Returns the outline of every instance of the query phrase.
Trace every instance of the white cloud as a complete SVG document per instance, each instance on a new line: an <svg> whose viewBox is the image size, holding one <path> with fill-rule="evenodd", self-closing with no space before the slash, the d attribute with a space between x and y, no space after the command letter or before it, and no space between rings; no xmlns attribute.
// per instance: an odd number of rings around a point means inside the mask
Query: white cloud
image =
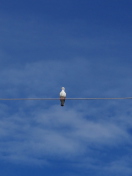
<svg viewBox="0 0 132 176"><path fill-rule="evenodd" d="M116 175L120 174L121 176L125 174L124 173L127 175L131 175L132 174L131 163L130 165L131 161L131 157L123 157L118 160L116 160L112 162L108 165L104 167L104 171L107 172L109 172L111 174L116 174Z"/></svg>
<svg viewBox="0 0 132 176"><path fill-rule="evenodd" d="M1 140L0 151L1 155L1 159L5 159L14 162L18 159L18 162L31 162L39 164L45 163L48 158L52 157L63 158L67 159L72 160L77 157L81 157L88 152L94 152L91 147L98 149L106 147L106 146L111 148L117 146L121 145L124 143L129 144L131 139L125 128L115 123L114 121L112 122L105 120L102 122L86 119L84 113L78 111L77 109L73 108L64 107L63 109L58 104L52 107L47 109L34 109L30 112L24 112L21 115L21 111L10 116L5 117L1 119L0 127L1 131L0 136Z"/></svg>
<svg viewBox="0 0 132 176"><path fill-rule="evenodd" d="M39 21L38 19L27 19L19 22L16 18L7 19L1 15L1 30L0 55L1 59L0 82L1 87L0 92L0 96L4 98L49 97L58 97L61 86L66 86L67 97L112 97L131 96L131 90L132 84L131 77L132 73L131 64L129 66L126 61L122 62L121 46L128 46L125 41L125 37L131 35L120 32L116 37L117 32L105 28L105 32L98 26L98 35L96 26L87 26L85 22L76 21L72 24L73 21L67 24L44 23L43 19ZM101 176L107 171L112 174L131 174L130 159L126 158L131 154L131 130L132 126L131 117L131 109L132 105L131 101L126 100L120 101L67 101L64 108L60 107L60 101L0 101L0 159L7 162L44 165L51 164L50 160L66 160L77 168L80 167L99 171ZM125 58L130 54L125 52ZM79 35L81 30L84 32ZM79 31L77 31L79 25Z"/></svg>
<svg viewBox="0 0 132 176"><path fill-rule="evenodd" d="M101 150L106 147L111 148L117 147L124 144L131 145L131 138L129 130L132 126L131 121L131 107L132 103L129 101L121 102L113 100L114 101L68 101L67 99L65 108L60 107L60 101L48 102L39 101L7 102L1 102L1 109L0 113L1 117L0 126L0 137L1 141L0 150L1 159L13 162L17 161L26 163L47 164L48 158L53 157L73 160L78 157L85 159L85 156L90 161L93 153L97 150ZM113 82L117 85L115 78L114 80L113 69L106 67L106 68L95 66L97 73L94 75L93 64L85 59L81 60L79 59L72 59L69 65L69 61L45 61L40 61L17 68L10 68L1 70L1 97L58 97L60 87L65 85L68 97L82 97L80 96L89 97L103 95L112 96L112 92L117 91L113 88L111 92L111 87L106 86L108 83L106 75L102 76L106 71L113 74L109 77L113 78ZM118 97L122 91L122 88L118 86ZM117 73L118 82L121 83L121 79ZM127 72L124 78L127 77L130 71ZM90 164L94 166L93 161Z"/></svg>

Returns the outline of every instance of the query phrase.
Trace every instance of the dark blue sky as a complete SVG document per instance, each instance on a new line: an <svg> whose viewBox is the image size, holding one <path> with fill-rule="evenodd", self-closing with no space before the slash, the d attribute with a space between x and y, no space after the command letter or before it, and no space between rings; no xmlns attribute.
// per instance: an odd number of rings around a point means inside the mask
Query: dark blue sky
<svg viewBox="0 0 132 176"><path fill-rule="evenodd" d="M13 0L0 0L0 86L0 98L54 98L58 97L63 85L66 89L67 97L132 97L132 58L132 25L131 21L132 13L131 9L132 5L132 0L113 0L109 1L103 0L69 0L65 1L61 0L25 0L21 1ZM132 119L132 100L93 100L87 101L79 100L66 100L65 106L61 107L59 101L0 101L0 175L5 176L12 176L16 175L23 176L41 176L45 175L52 176L122 176L132 176L132 171L131 167L132 159Z"/></svg>

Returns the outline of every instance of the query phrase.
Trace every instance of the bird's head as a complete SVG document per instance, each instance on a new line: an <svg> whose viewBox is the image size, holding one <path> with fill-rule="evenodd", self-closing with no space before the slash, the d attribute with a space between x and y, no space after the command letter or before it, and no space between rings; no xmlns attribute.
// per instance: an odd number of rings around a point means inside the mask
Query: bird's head
<svg viewBox="0 0 132 176"><path fill-rule="evenodd" d="M65 90L64 86L63 88L62 86L62 90Z"/></svg>

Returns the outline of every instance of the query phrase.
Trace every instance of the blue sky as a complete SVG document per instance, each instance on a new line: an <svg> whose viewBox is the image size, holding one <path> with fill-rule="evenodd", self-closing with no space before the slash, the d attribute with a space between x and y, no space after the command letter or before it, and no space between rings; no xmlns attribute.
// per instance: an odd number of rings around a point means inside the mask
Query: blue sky
<svg viewBox="0 0 132 176"><path fill-rule="evenodd" d="M132 34L131 12L132 0L113 0L109 1L101 0L43 0L25 0L21 1L13 0L0 0L0 87L0 98L57 98L63 85L66 89L67 97L73 98L84 97L132 97L132 58ZM12 176L16 175L23 176L41 176L45 175L52 176L130 176L132 175L132 114L132 100L67 100L64 107L60 107L60 103L57 99L56 101L0 101L0 175L5 176Z"/></svg>

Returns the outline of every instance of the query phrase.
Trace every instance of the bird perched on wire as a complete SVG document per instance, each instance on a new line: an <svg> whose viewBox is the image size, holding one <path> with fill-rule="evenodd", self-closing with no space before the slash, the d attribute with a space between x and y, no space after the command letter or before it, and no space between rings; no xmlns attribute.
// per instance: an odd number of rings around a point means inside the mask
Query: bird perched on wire
<svg viewBox="0 0 132 176"><path fill-rule="evenodd" d="M60 98L61 106L64 106L66 95L65 89L66 88L62 87L62 91L60 93Z"/></svg>

